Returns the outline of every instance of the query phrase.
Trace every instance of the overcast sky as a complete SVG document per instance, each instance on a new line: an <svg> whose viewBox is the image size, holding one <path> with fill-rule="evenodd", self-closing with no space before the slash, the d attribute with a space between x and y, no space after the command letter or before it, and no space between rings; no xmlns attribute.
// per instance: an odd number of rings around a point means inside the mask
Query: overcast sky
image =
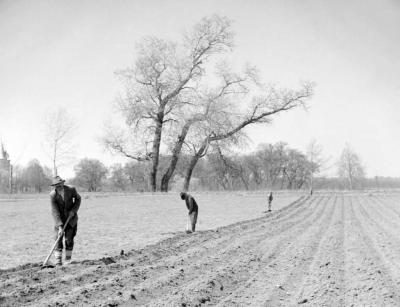
<svg viewBox="0 0 400 307"><path fill-rule="evenodd" d="M347 141L361 157L369 176L400 176L400 2L395 0L323 1L310 0L242 1L235 0L159 1L8 1L0 0L0 135L14 163L23 164L34 158L47 165L52 165L43 150L44 128L43 118L49 112L63 105L77 120L80 128L77 139L76 161L85 157L101 159L106 165L124 161L105 152L97 140L102 134L104 123L113 111L112 104L120 88L113 71L130 66L135 60L134 44L147 34L177 40L183 32L202 18L216 13L234 20L236 48L232 58L239 64L249 62L258 66L264 80L293 88L302 80L316 81L316 93L307 110L299 109L278 117L268 126L257 126L247 130L252 141L250 150L260 143L286 142L292 147L304 150L311 139L316 139L323 147L325 155L335 162ZM72 167L62 168L61 176L72 176Z"/></svg>

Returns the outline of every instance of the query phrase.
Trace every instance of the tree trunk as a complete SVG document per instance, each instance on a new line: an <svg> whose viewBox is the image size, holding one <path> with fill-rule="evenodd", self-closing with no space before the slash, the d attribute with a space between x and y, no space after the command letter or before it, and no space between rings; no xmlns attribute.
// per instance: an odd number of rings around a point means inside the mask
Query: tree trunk
<svg viewBox="0 0 400 307"><path fill-rule="evenodd" d="M285 179L285 168L283 168L281 182L281 188L279 189L283 190Z"/></svg>
<svg viewBox="0 0 400 307"><path fill-rule="evenodd" d="M54 147L53 158L53 177L56 177L58 175L56 163L57 151L57 145L56 143Z"/></svg>
<svg viewBox="0 0 400 307"><path fill-rule="evenodd" d="M313 190L313 183L314 185L313 180L313 172L311 172L310 185L310 194Z"/></svg>
<svg viewBox="0 0 400 307"><path fill-rule="evenodd" d="M349 185L349 189L352 190L353 190L353 181L351 176L348 177Z"/></svg>
<svg viewBox="0 0 400 307"><path fill-rule="evenodd" d="M157 173L159 161L159 152L161 140L162 128L163 115L159 115L156 123L156 127L154 135L152 154L152 168L150 174L150 181L151 189L154 193L157 189Z"/></svg>
<svg viewBox="0 0 400 307"><path fill-rule="evenodd" d="M161 191L164 192L168 192L169 186L169 182L172 177L176 167L184 141L189 130L191 123L192 122L187 122L182 129L181 133L178 137L173 150L171 159L170 164L167 170L163 176L161 182Z"/></svg>
<svg viewBox="0 0 400 307"><path fill-rule="evenodd" d="M245 187L245 190L249 190L249 186L244 177L243 174L240 174L240 178L242 182Z"/></svg>
<svg viewBox="0 0 400 307"><path fill-rule="evenodd" d="M195 154L192 158L191 160L185 176L184 181L183 189L185 192L188 191L192 174L195 167L199 159L202 157L208 146L208 142L206 141L205 141L198 151Z"/></svg>
<svg viewBox="0 0 400 307"><path fill-rule="evenodd" d="M192 174L193 171L200 157L200 156L196 154L196 155L193 156L191 160L184 179L183 191L188 191Z"/></svg>

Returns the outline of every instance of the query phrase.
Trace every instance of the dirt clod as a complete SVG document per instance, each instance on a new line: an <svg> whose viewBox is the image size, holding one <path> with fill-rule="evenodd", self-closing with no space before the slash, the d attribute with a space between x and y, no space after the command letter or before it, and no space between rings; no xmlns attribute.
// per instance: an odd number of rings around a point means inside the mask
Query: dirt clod
<svg viewBox="0 0 400 307"><path fill-rule="evenodd" d="M101 261L105 264L108 265L113 263L117 263L116 262L112 257L104 257L99 260Z"/></svg>

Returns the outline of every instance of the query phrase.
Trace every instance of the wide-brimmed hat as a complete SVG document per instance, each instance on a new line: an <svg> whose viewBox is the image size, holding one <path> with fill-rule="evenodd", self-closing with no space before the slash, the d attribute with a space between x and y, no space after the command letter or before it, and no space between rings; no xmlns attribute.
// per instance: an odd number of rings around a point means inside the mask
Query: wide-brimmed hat
<svg viewBox="0 0 400 307"><path fill-rule="evenodd" d="M64 183L66 181L64 180L59 176L57 176L53 178L51 186L56 186Z"/></svg>

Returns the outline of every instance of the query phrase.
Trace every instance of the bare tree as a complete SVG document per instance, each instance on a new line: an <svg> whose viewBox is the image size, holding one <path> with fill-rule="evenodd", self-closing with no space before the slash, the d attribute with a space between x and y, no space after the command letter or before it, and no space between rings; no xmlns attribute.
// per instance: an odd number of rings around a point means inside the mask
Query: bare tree
<svg viewBox="0 0 400 307"><path fill-rule="evenodd" d="M256 156L259 161L260 166L260 171L264 172L262 177L261 175L260 182L265 179L267 187L272 188L276 183L281 175L287 162L287 143L279 142L275 144L261 144L256 152Z"/></svg>
<svg viewBox="0 0 400 307"><path fill-rule="evenodd" d="M212 165L214 172L218 179L218 184L222 185L224 189L236 189L242 185L243 185L247 191L249 189L248 182L245 177L245 171L243 165L238 161L237 157L228 155L222 152L224 151L229 152L228 146L227 142L220 141L214 143L212 147L214 154L208 157Z"/></svg>
<svg viewBox="0 0 400 307"><path fill-rule="evenodd" d="M50 178L51 174L51 170L48 168L44 167L40 164L38 160L34 159L29 162L27 167L25 168L23 172L27 182L28 187L32 189L36 192L40 193L47 188L48 188L51 182Z"/></svg>
<svg viewBox="0 0 400 307"><path fill-rule="evenodd" d="M348 187L351 191L355 186L358 180L364 178L365 174L364 166L363 168L359 155L356 154L348 143L346 143L345 147L342 152L340 158L338 162L338 171L339 177L345 179L348 183Z"/></svg>
<svg viewBox="0 0 400 307"><path fill-rule="evenodd" d="M74 166L75 176L74 180L75 184L86 188L88 192L96 192L102 185L103 180L106 178L108 171L105 165L100 161L96 159L91 159L85 158L80 160L78 164Z"/></svg>
<svg viewBox="0 0 400 307"><path fill-rule="evenodd" d="M303 185L309 178L311 174L311 167L312 169L311 163L307 160L307 156L299 151L294 149L288 149L286 156L286 161L285 165L283 169L283 177L286 181L288 190L293 188L300 189Z"/></svg>
<svg viewBox="0 0 400 307"><path fill-rule="evenodd" d="M148 167L149 165L145 163L141 162L133 161L129 161L131 162L126 163L124 167L124 172L128 178L131 188L137 191L141 191L142 192L149 189L149 185L148 174L149 176Z"/></svg>
<svg viewBox="0 0 400 307"><path fill-rule="evenodd" d="M204 137L196 148L194 145L193 155L186 173L183 189L188 190L192 173L199 159L206 154L210 143L213 142L235 137L244 132L241 130L250 125L258 123L270 123L274 115L291 110L300 106L304 106L307 100L310 99L313 93L313 84L307 82L298 90L282 89L280 90L270 86L263 96L252 96L250 104L244 112L239 112L235 106L238 103L232 99L224 100L220 103L218 112L213 112L206 122L206 126L202 128Z"/></svg>
<svg viewBox="0 0 400 307"><path fill-rule="evenodd" d="M151 161L150 181L153 192L157 189L157 175L163 128L168 128L180 119L185 108L191 108L193 102L192 98L205 71L206 64L210 62L212 55L223 53L232 47L233 32L231 30L231 20L217 16L208 18L204 18L194 26L193 30L185 35L181 45L154 37L145 37L137 47L137 58L134 66L118 73L125 84L125 93L119 100L119 106L126 119L126 123L135 131L137 137L144 135L144 130L153 135L149 153L142 152L137 155L132 155L115 139L105 143L114 150L139 161L144 157Z"/></svg>
<svg viewBox="0 0 400 307"><path fill-rule="evenodd" d="M311 168L310 181L310 191L314 190L313 189L313 186L314 174L316 174L321 171L320 170L323 164L326 163L326 159L323 158L322 153L322 147L314 138L309 144L307 147L307 153L308 159L310 163Z"/></svg>
<svg viewBox="0 0 400 307"><path fill-rule="evenodd" d="M58 110L48 113L45 119L45 140L44 142L46 150L51 158L53 170L53 176L57 176L58 172L58 168L70 159L73 153L74 144L73 139L78 126L76 120L70 116L65 108L59 108Z"/></svg>
<svg viewBox="0 0 400 307"><path fill-rule="evenodd" d="M122 165L118 163L117 163L109 167L109 171L108 171L110 175L108 179L111 188L115 191L125 191L128 185L129 181L129 180Z"/></svg>
<svg viewBox="0 0 400 307"><path fill-rule="evenodd" d="M241 158L241 165L243 168L242 176L243 180L247 182L247 184L245 184L247 190L248 188L249 190L250 183L254 184L254 188L259 188L260 186L263 182L263 173L264 173L263 169L262 164L256 153L251 153ZM248 173L245 175L246 171Z"/></svg>
<svg viewBox="0 0 400 307"><path fill-rule="evenodd" d="M225 105L220 102L235 96L244 94L250 92L250 86L257 83L258 77L255 68L246 66L242 73L234 73L225 62L222 62L217 65L216 76L220 83L212 88L198 88L196 95L193 99L196 107L189 110L181 116L185 119L182 123L182 126L177 138L171 151L172 154L169 166L163 176L161 183L161 191L167 192L169 182L172 177L182 149L182 147L190 130L193 126L206 121L216 112L221 112L221 106Z"/></svg>

